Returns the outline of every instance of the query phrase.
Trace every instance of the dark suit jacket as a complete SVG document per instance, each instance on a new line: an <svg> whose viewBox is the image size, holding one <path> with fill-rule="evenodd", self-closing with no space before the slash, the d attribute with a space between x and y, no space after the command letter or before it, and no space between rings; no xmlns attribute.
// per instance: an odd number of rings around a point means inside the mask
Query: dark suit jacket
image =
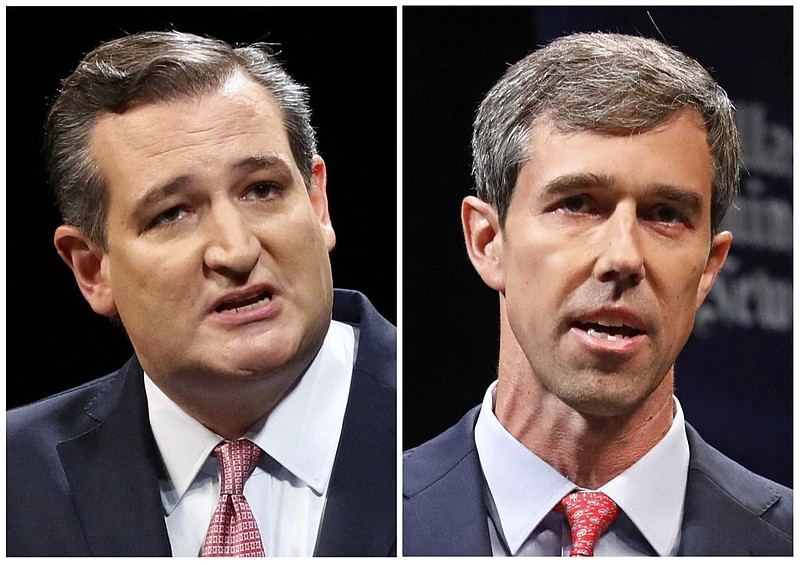
<svg viewBox="0 0 800 565"><path fill-rule="evenodd" d="M750 472L705 443L695 430L686 425L690 449L690 459L679 555L792 555L793 494L791 490ZM491 547L488 528L488 515L484 500L485 485L474 440L474 429L480 407L475 407L456 425L432 440L405 453L403 463L403 555L455 555L491 556Z"/></svg>
<svg viewBox="0 0 800 565"><path fill-rule="evenodd" d="M157 481L160 459L149 423L141 368L135 357L117 372L77 388L7 413L7 556L169 556L171 552ZM378 314L363 294L336 290L333 319L360 325L359 343L350 392L315 555L387 556L396 553L396 329Z"/></svg>

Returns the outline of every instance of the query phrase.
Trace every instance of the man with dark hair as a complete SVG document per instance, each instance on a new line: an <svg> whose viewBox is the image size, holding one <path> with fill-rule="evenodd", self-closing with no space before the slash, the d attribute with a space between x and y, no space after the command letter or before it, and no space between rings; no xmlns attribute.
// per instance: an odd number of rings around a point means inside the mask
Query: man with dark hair
<svg viewBox="0 0 800 565"><path fill-rule="evenodd" d="M176 32L136 34L106 43L89 53L63 85L46 123L46 149L50 173L64 222L55 232L55 245L93 311L121 322L136 354L124 367L104 378L7 413L7 554L14 556L383 556L395 554L396 399L395 328L358 292L333 290L329 254L336 243L326 196L326 165L318 153L305 89L288 76L265 45L233 48L222 41Z"/></svg>
<svg viewBox="0 0 800 565"><path fill-rule="evenodd" d="M737 191L740 153L732 106L725 93L696 61L657 41L624 35L595 33L564 36L513 65L483 99L473 127L473 170L478 194L462 201L462 221L468 255L480 278L500 295L500 343L497 381L488 388L482 404L469 412L456 426L404 455L404 555L601 555L791 555L793 491L747 471L705 443L685 421L674 391L674 364L691 332L695 316L725 260L733 237L718 226Z"/></svg>

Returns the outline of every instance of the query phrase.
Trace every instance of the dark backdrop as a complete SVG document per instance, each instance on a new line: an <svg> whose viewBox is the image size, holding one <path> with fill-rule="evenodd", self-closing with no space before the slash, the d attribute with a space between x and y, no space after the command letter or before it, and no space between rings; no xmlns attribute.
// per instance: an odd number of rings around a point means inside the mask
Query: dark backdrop
<svg viewBox="0 0 800 565"><path fill-rule="evenodd" d="M327 162L330 211L338 242L331 256L335 286L362 290L386 318L396 321L396 99L396 13L394 8L28 8L6 8L7 226L7 407L14 407L106 374L121 365L132 351L120 329L93 313L79 292L70 271L57 255L51 239L59 218L46 177L40 150L43 119L60 83L99 42L138 31L175 29L239 43L262 41L279 44L279 58L293 77L310 88L312 123L318 131L319 151Z"/></svg>
<svg viewBox="0 0 800 565"><path fill-rule="evenodd" d="M412 447L443 431L481 400L489 383L495 379L498 344L498 299L473 270L465 253L459 218L460 200L471 191L470 152L471 121L483 95L508 67L537 46L571 31L616 31L661 38L699 60L723 86L737 105L748 173L744 174L740 211L732 211L725 223L735 234L732 253L699 317L694 334L677 363L677 393L688 419L710 443L751 469L792 486L792 164L792 7L639 8L627 7L540 8L520 7L404 7L403 12L403 307L404 347L403 366L404 448Z"/></svg>

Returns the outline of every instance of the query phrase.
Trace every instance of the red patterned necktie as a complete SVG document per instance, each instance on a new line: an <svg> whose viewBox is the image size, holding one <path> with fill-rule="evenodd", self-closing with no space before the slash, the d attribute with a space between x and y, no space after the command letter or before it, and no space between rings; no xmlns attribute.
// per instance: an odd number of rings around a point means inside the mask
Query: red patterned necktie
<svg viewBox="0 0 800 565"><path fill-rule="evenodd" d="M618 507L605 493L593 491L578 491L571 493L562 499L561 507L566 515L570 525L573 545L570 556L594 556L594 549L596 542L618 515Z"/></svg>
<svg viewBox="0 0 800 565"><path fill-rule="evenodd" d="M260 451L258 446L245 438L234 441L221 443L214 450L221 468L220 498L207 533L201 553L201 557L265 557L258 526L248 503L243 494L244 484L256 466Z"/></svg>

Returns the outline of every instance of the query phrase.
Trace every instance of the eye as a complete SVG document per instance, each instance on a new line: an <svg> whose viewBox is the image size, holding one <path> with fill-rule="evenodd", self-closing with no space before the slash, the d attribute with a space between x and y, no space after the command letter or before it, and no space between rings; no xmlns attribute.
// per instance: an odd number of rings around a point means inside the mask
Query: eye
<svg viewBox="0 0 800 565"><path fill-rule="evenodd" d="M575 195L564 199L559 204L558 208L573 213L580 213L586 211L587 203L587 197L584 195Z"/></svg>
<svg viewBox="0 0 800 565"><path fill-rule="evenodd" d="M243 197L249 200L270 200L276 197L279 194L281 186L276 183L272 182L261 182L250 185L245 191Z"/></svg>
<svg viewBox="0 0 800 565"><path fill-rule="evenodd" d="M176 223L184 219L188 213L187 209L181 206L174 206L157 215L150 223L148 227L168 226Z"/></svg>
<svg viewBox="0 0 800 565"><path fill-rule="evenodd" d="M684 214L672 206L665 205L656 207L653 211L652 219L657 222L669 224L681 223L688 224L688 220Z"/></svg>

